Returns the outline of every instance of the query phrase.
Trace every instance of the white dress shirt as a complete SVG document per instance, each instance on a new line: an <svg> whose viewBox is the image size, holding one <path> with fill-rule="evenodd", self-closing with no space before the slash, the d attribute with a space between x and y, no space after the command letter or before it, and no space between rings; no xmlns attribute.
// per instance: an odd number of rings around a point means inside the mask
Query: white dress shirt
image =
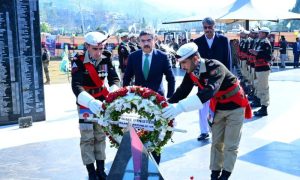
<svg viewBox="0 0 300 180"><path fill-rule="evenodd" d="M215 33L211 39L208 39L206 35L205 36L206 40L208 44L209 48L211 48L215 35Z"/></svg>

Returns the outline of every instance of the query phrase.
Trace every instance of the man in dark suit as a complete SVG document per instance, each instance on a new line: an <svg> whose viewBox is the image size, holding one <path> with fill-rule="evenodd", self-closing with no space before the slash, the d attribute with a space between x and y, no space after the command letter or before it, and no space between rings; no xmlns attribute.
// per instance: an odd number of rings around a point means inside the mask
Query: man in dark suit
<svg viewBox="0 0 300 180"><path fill-rule="evenodd" d="M202 22L204 33L202 36L194 40L194 42L198 47L198 51L201 57L205 59L215 59L223 63L227 68L227 69L231 70L231 64L232 66L231 59L229 42L228 38L222 35L215 32L215 21L210 17L205 17ZM208 114L209 108L209 102L208 102L204 104L204 108L200 109L199 112L200 136L196 139L199 141L205 140L210 137L209 136L209 129L207 121Z"/></svg>
<svg viewBox="0 0 300 180"><path fill-rule="evenodd" d="M123 80L123 86L128 86L134 76L135 80L134 85L146 87L151 89L155 91L164 96L164 90L162 80L164 74L168 83L168 90L167 97L171 97L174 92L175 86L175 77L173 71L172 71L170 62L166 54L160 50L154 49L154 35L150 32L142 31L139 36L142 49L138 50L133 53L129 55L127 68L126 69ZM145 63L148 63L148 70L145 70ZM147 62L144 61L147 59Z"/></svg>
<svg viewBox="0 0 300 180"><path fill-rule="evenodd" d="M299 39L297 36L296 41L293 45L294 62L294 68L298 68L299 66L299 60L300 46Z"/></svg>
<svg viewBox="0 0 300 180"><path fill-rule="evenodd" d="M128 62L123 79L123 86L128 86L134 77L134 85L146 87L151 89L164 96L164 90L162 80L164 74L168 83L168 90L167 97L171 97L173 95L175 88L175 77L173 72L171 68L171 64L166 54L159 50L155 49L154 34L149 31L142 31L139 36L140 40L140 44L142 49L134 52L129 55ZM158 165L160 161L160 154L156 154L155 152L151 152Z"/></svg>
<svg viewBox="0 0 300 180"><path fill-rule="evenodd" d="M215 33L215 22L212 18L208 17L202 21L202 22L204 33L202 36L194 40L194 41L198 47L198 53L199 51L201 57L207 59L215 59L223 63L227 68L227 69L231 70L231 59L229 42L228 38L223 35Z"/></svg>

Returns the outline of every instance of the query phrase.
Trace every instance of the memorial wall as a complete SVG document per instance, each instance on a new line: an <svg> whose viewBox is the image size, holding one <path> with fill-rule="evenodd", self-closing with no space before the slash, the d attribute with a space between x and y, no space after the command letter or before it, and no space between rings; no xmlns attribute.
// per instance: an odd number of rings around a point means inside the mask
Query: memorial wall
<svg viewBox="0 0 300 180"><path fill-rule="evenodd" d="M0 0L0 125L2 125L18 123L18 118L31 116L33 121L38 121L45 120L45 112L44 93L41 54L39 11L38 0Z"/></svg>

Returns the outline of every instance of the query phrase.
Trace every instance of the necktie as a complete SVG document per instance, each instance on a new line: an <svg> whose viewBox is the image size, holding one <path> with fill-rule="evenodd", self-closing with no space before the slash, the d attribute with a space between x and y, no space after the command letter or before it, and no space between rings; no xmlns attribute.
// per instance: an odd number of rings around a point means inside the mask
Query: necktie
<svg viewBox="0 0 300 180"><path fill-rule="evenodd" d="M149 54L145 54L145 57L143 67L143 73L146 80L148 78L149 70Z"/></svg>

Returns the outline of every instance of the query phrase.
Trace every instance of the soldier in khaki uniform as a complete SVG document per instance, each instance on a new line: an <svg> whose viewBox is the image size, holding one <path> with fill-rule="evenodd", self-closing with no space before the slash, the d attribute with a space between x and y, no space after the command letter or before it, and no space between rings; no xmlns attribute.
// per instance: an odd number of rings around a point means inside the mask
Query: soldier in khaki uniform
<svg viewBox="0 0 300 180"><path fill-rule="evenodd" d="M256 83L255 78L256 80L255 71L255 60L256 56L250 53L249 49L253 49L257 46L258 38L258 29L251 29L250 32L250 42L248 46L248 60L249 78L249 83L250 91L249 89L248 99L250 100L254 100L252 99L257 98L256 95L256 86L255 88Z"/></svg>
<svg viewBox="0 0 300 180"><path fill-rule="evenodd" d="M248 40L249 31L245 30L243 30L240 32L240 36L239 53L239 57L241 65L242 80L244 84L248 79L248 72L247 68L248 48L249 41Z"/></svg>
<svg viewBox="0 0 300 180"><path fill-rule="evenodd" d="M272 48L270 42L267 38L268 34L270 33L270 29L266 27L262 27L259 31L259 40L257 46L249 51L252 54L256 56L255 65L255 69L257 80L257 95L259 99L259 101L254 101L251 105L254 107L261 107L258 111L254 112L255 117L256 116L266 116L268 115L267 108L268 107L270 102L268 101L270 100L269 93L269 84L270 64L272 56Z"/></svg>
<svg viewBox="0 0 300 180"><path fill-rule="evenodd" d="M77 55L72 64L72 89L77 99L78 110L79 112L80 141L81 154L83 163L86 167L89 175L89 180L102 180L106 179L106 174L104 170L105 164L105 151L106 143L105 141L106 137L104 132L99 124L95 122L89 122L85 117L91 117L95 114L99 114L102 109L102 102L111 90L112 91L117 89L120 82L119 78L112 64L110 53L105 51L104 48L106 41L108 37L102 33L96 32L90 32L85 35L85 43L87 50L84 55ZM105 85L105 79L107 79L110 87L109 90ZM93 166L96 160L97 169Z"/></svg>
<svg viewBox="0 0 300 180"><path fill-rule="evenodd" d="M237 79L220 61L211 59L205 59L201 58L198 52L198 46L194 43L187 43L179 48L177 52L177 57L182 67L186 72L183 81L171 98L169 99L169 103L174 103L163 109L162 117L170 119L175 118L178 114L203 108L203 104L210 99L208 120L211 126L212 134L212 143L211 150L210 169L212 170L211 179L214 180L227 180L233 170L237 155L244 118L252 118L251 109L247 99ZM198 94L187 97L195 85L198 86Z"/></svg>
<svg viewBox="0 0 300 180"><path fill-rule="evenodd" d="M44 83L45 85L50 84L49 66L50 58L50 53L46 47L47 46L43 45L42 50L42 61L45 75L46 79L46 82Z"/></svg>
<svg viewBox="0 0 300 180"><path fill-rule="evenodd" d="M125 71L127 65L128 57L130 53L130 48L128 44L128 33L125 32L120 34L121 42L118 47L119 64L119 67L121 70L122 75Z"/></svg>

